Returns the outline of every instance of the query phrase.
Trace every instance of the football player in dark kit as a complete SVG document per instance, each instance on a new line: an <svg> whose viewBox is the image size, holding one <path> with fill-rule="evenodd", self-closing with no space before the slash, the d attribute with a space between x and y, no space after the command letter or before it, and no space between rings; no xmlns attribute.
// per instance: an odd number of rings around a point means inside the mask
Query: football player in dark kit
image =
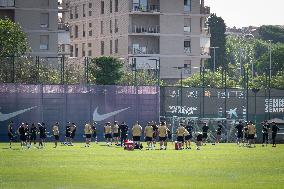
<svg viewBox="0 0 284 189"><path fill-rule="evenodd" d="M263 139L262 146L263 148L266 144L267 147L268 143L268 135L270 127L266 119L262 124L262 131Z"/></svg>
<svg viewBox="0 0 284 189"><path fill-rule="evenodd" d="M25 123L22 123L18 129L18 133L20 137L21 145L22 148L26 146L26 142L25 127Z"/></svg>
<svg viewBox="0 0 284 189"><path fill-rule="evenodd" d="M242 141L244 144L243 135L244 124L243 126L242 121L239 121L238 126L237 124L235 128L237 131L237 145L241 145L240 144Z"/></svg>
<svg viewBox="0 0 284 189"><path fill-rule="evenodd" d="M27 147L30 148L30 132L28 123L26 121L25 125L25 129L26 143Z"/></svg>
<svg viewBox="0 0 284 189"><path fill-rule="evenodd" d="M65 140L64 145L69 145L70 143L70 139L71 131L70 126L71 128L71 123L69 122L68 121L66 127L65 132L66 130L65 136Z"/></svg>
<svg viewBox="0 0 284 189"><path fill-rule="evenodd" d="M216 143L220 143L222 131L224 127L223 126L221 122L222 121L218 121L218 123L216 133L216 140L215 144L213 143L212 145L215 145Z"/></svg>
<svg viewBox="0 0 284 189"><path fill-rule="evenodd" d="M119 126L120 133L121 135L120 140L121 138L121 145L122 147L124 145L124 141L127 139L128 127L125 122L121 122L123 123Z"/></svg>
<svg viewBox="0 0 284 189"><path fill-rule="evenodd" d="M276 124L275 122L272 122L272 128L271 126L272 136L272 143L273 143L272 147L276 147L276 139L277 133L280 129Z"/></svg>
<svg viewBox="0 0 284 189"><path fill-rule="evenodd" d="M13 132L13 128L14 124L13 121L11 121L8 126L8 127L7 131L10 144L10 149L12 147L12 143L14 136Z"/></svg>
<svg viewBox="0 0 284 189"><path fill-rule="evenodd" d="M208 128L207 123L204 122L202 129L203 139L203 144L206 145L206 141L208 137L208 133L209 127Z"/></svg>
<svg viewBox="0 0 284 189"><path fill-rule="evenodd" d="M188 138L189 145L189 149L192 149L190 148L192 137L193 139L193 128L194 130L193 125L192 127L190 120L185 128L188 132L189 133Z"/></svg>
<svg viewBox="0 0 284 189"><path fill-rule="evenodd" d="M77 127L76 127L75 123L72 123L70 129L70 145L73 146L73 141L75 137L76 133L76 131Z"/></svg>
<svg viewBox="0 0 284 189"><path fill-rule="evenodd" d="M94 122L92 126L92 133L94 140L95 138L96 143L98 143L97 136L97 127L96 129L97 122Z"/></svg>
<svg viewBox="0 0 284 189"><path fill-rule="evenodd" d="M46 130L45 123L39 124L41 123L38 123L38 127L40 138L39 144L39 148L43 148L45 137L46 139Z"/></svg>
<svg viewBox="0 0 284 189"><path fill-rule="evenodd" d="M33 141L35 147L36 144L36 138L38 130L35 124L33 122L30 129L30 145L31 145Z"/></svg>

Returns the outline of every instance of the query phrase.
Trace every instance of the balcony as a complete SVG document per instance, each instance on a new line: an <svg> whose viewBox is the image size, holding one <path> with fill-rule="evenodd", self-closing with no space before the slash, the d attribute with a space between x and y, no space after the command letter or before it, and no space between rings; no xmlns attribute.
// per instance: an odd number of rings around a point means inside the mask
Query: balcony
<svg viewBox="0 0 284 189"><path fill-rule="evenodd" d="M158 48L146 46L142 47L143 46L139 47L129 46L129 54L138 55L153 54L159 54L159 50Z"/></svg>
<svg viewBox="0 0 284 189"><path fill-rule="evenodd" d="M210 48L208 47L201 47L201 56L208 57L210 57Z"/></svg>
<svg viewBox="0 0 284 189"><path fill-rule="evenodd" d="M152 26L145 26L133 25L129 27L129 33L134 34L141 35L139 34L145 35L143 34L148 35L153 35L153 34L155 35L160 33L160 27L158 25Z"/></svg>
<svg viewBox="0 0 284 189"><path fill-rule="evenodd" d="M201 14L209 15L210 13L210 7L206 6L205 7L201 7L201 11L200 9Z"/></svg>
<svg viewBox="0 0 284 189"><path fill-rule="evenodd" d="M145 6L137 4L133 4L132 9L131 8L130 12L135 13L160 13L160 6L158 5L149 5Z"/></svg>
<svg viewBox="0 0 284 189"><path fill-rule="evenodd" d="M65 31L69 31L70 30L69 25L65 23L59 22L58 25L58 30Z"/></svg>
<svg viewBox="0 0 284 189"><path fill-rule="evenodd" d="M15 6L15 0L0 0L0 8L14 8Z"/></svg>
<svg viewBox="0 0 284 189"><path fill-rule="evenodd" d="M64 4L62 2L58 2L58 12L61 13L68 12L69 10L69 4L68 3Z"/></svg>
<svg viewBox="0 0 284 189"><path fill-rule="evenodd" d="M211 36L210 29L208 26L207 28L204 28L201 30L201 34L204 36Z"/></svg>

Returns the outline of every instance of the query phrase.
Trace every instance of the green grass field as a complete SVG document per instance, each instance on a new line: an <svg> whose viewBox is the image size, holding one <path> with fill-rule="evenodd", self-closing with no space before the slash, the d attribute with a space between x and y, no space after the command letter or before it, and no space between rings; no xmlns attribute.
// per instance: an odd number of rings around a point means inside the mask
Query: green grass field
<svg viewBox="0 0 284 189"><path fill-rule="evenodd" d="M251 148L238 147L234 144L221 144L214 146L211 145L203 146L200 152L194 149L188 150L175 151L171 145L167 151L154 150L150 151L143 150L129 151L125 151L121 148L112 146L107 148L104 143L94 144L89 148L84 148L84 143L76 143L75 146L60 146L56 149L53 149L53 144L48 143L45 149L34 149L25 150L19 148L19 144L14 144L13 149L9 149L7 143L0 143L0 189L75 189L79 188L86 189L129 189L142 188L146 189L153 188L157 189L168 188L176 189L183 188L202 188L206 189L217 188L231 189L235 188L254 189L260 188L267 189L284 189L284 145L278 145L277 148L256 146L256 148Z"/></svg>

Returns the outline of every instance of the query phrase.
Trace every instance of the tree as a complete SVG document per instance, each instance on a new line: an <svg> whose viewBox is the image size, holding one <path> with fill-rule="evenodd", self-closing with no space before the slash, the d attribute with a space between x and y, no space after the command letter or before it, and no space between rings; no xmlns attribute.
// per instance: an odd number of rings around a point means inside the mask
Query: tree
<svg viewBox="0 0 284 189"><path fill-rule="evenodd" d="M89 71L92 77L96 78L96 84L101 85L113 85L117 84L120 80L123 74L122 67L123 69L123 63L116 58L110 57L98 57L100 58L95 58L91 60L91 64L89 68Z"/></svg>
<svg viewBox="0 0 284 189"><path fill-rule="evenodd" d="M28 43L27 40L26 35L22 30L20 26L9 19L0 19L0 57L9 57L20 56L26 53L29 49Z"/></svg>
<svg viewBox="0 0 284 189"><path fill-rule="evenodd" d="M224 65L225 61L226 47L225 49L226 42L226 38L225 34L226 30L226 25L223 19L215 14L211 14L211 15L208 20L208 25L210 28L211 37L210 40L211 47L219 47L216 51L215 57L216 59L216 68L217 68ZM211 50L211 53L210 53L212 57L209 61L209 67L210 67L212 71L214 66L213 67L214 56L212 52L214 50Z"/></svg>
<svg viewBox="0 0 284 189"><path fill-rule="evenodd" d="M120 85L135 85L135 84L144 86L151 85L157 85L158 83L158 78L157 78L155 73L150 70L140 70L136 72L136 82L135 79L135 74L133 71L132 73L128 71L124 71L123 75L118 83ZM162 83L162 81L160 81L160 86Z"/></svg>
<svg viewBox="0 0 284 189"><path fill-rule="evenodd" d="M262 25L258 30L259 35L261 39L266 41L271 40L274 42L272 43L278 43L276 42L284 43L284 28L278 27L280 26L266 25Z"/></svg>

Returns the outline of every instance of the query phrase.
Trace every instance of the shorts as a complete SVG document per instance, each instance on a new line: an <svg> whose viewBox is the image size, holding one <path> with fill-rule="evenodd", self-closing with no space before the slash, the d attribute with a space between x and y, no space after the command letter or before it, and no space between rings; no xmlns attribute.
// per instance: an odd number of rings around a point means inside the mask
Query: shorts
<svg viewBox="0 0 284 189"><path fill-rule="evenodd" d="M243 138L243 133L237 133L237 137L238 139Z"/></svg>
<svg viewBox="0 0 284 189"><path fill-rule="evenodd" d="M201 142L203 137L204 136L200 134L200 135L197 136L197 141Z"/></svg>
<svg viewBox="0 0 284 189"><path fill-rule="evenodd" d="M254 139L255 134L254 136L254 134L249 134L248 137L248 139Z"/></svg>
<svg viewBox="0 0 284 189"><path fill-rule="evenodd" d="M113 133L113 137L119 137L120 136L119 133Z"/></svg>
<svg viewBox="0 0 284 189"><path fill-rule="evenodd" d="M133 141L140 141L140 138L142 137L138 136L133 136Z"/></svg>
<svg viewBox="0 0 284 189"><path fill-rule="evenodd" d="M44 134L40 134L40 139L45 139L46 137L46 135Z"/></svg>
<svg viewBox="0 0 284 189"><path fill-rule="evenodd" d="M167 137L159 137L159 141L166 141L167 139Z"/></svg>
<svg viewBox="0 0 284 189"><path fill-rule="evenodd" d="M94 138L98 137L97 136L96 132L95 134L94 132L92 136L94 137L92 138Z"/></svg>
<svg viewBox="0 0 284 189"><path fill-rule="evenodd" d="M25 135L20 135L20 140L22 141L26 141L27 139Z"/></svg>
<svg viewBox="0 0 284 189"><path fill-rule="evenodd" d="M172 135L170 133L168 136L169 141L170 140L172 139Z"/></svg>
<svg viewBox="0 0 284 189"><path fill-rule="evenodd" d="M180 142L184 142L184 137L182 136L177 136L177 141Z"/></svg>
<svg viewBox="0 0 284 189"><path fill-rule="evenodd" d="M54 135L55 140L59 140L59 135Z"/></svg>
<svg viewBox="0 0 284 189"><path fill-rule="evenodd" d="M202 138L205 139L207 139L208 135L207 133L203 133L203 134Z"/></svg>
<svg viewBox="0 0 284 189"><path fill-rule="evenodd" d="M34 141L35 139L36 141L36 136L37 135L33 134L30 136L30 140Z"/></svg>
<svg viewBox="0 0 284 189"><path fill-rule="evenodd" d="M145 140L146 142L150 142L154 139L151 137L146 137Z"/></svg>
<svg viewBox="0 0 284 189"><path fill-rule="evenodd" d="M221 132L217 132L217 135L221 135Z"/></svg>
<svg viewBox="0 0 284 189"><path fill-rule="evenodd" d="M65 137L69 138L70 137L70 133L66 133Z"/></svg>
<svg viewBox="0 0 284 189"><path fill-rule="evenodd" d="M10 133L8 133L8 136L9 140L13 140L13 135Z"/></svg>
<svg viewBox="0 0 284 189"><path fill-rule="evenodd" d="M105 134L105 138L107 139L111 139L112 138L111 134Z"/></svg>
<svg viewBox="0 0 284 189"><path fill-rule="evenodd" d="M75 137L75 133L72 133L70 137L70 138L74 139Z"/></svg>
<svg viewBox="0 0 284 189"><path fill-rule="evenodd" d="M185 141L187 141L191 139L192 138L191 135L187 135L186 137L185 135Z"/></svg>
<svg viewBox="0 0 284 189"><path fill-rule="evenodd" d="M87 139L91 138L91 134L86 134L86 138L89 138Z"/></svg>

